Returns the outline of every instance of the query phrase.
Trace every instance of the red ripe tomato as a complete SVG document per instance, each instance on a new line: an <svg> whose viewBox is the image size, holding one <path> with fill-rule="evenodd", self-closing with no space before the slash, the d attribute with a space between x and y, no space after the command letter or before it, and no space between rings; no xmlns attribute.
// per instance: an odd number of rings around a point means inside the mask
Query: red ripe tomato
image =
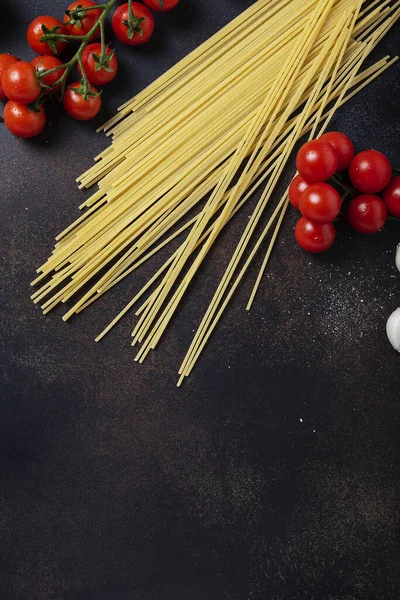
<svg viewBox="0 0 400 600"><path fill-rule="evenodd" d="M32 64L24 61L18 61L13 64L4 72L2 81L3 91L10 100L24 104L28 104L34 102L39 96L41 92L41 87L36 75L36 71Z"/></svg>
<svg viewBox="0 0 400 600"><path fill-rule="evenodd" d="M366 234L371 234L380 230L383 226L387 217L387 209L385 204L379 196L368 194L362 194L352 199L349 206L348 213L348 221L352 228L361 233Z"/></svg>
<svg viewBox="0 0 400 600"><path fill-rule="evenodd" d="M107 48L103 67L100 63L101 49L101 43L95 43L87 46L82 54L82 62L85 73L90 83L99 86L103 86L113 80L117 73L118 69L118 61L114 50ZM78 68L80 73L82 75L80 65Z"/></svg>
<svg viewBox="0 0 400 600"><path fill-rule="evenodd" d="M338 172L348 168L352 159L353 159L355 152L354 145L350 139L344 134L340 132L329 132L322 135L320 139L321 139L330 143L336 151L338 158Z"/></svg>
<svg viewBox="0 0 400 600"><path fill-rule="evenodd" d="M64 64L57 58L53 56L38 56L33 59L31 64L35 67L37 73L39 74L45 71L51 70ZM56 85L56 84L65 72L65 69L60 69L47 75L40 80L45 85L54 89L57 89L61 84Z"/></svg>
<svg viewBox="0 0 400 600"><path fill-rule="evenodd" d="M304 180L302 176L298 174L294 178L291 183L288 191L289 195L289 199L292 205L299 211L299 203L300 197L303 191L307 188L309 184Z"/></svg>
<svg viewBox="0 0 400 600"><path fill-rule="evenodd" d="M48 30L48 32L55 33L64 34L65 30L62 22L51 16L39 16L33 20L29 26L27 32L27 37L28 43L32 50L40 55L56 55L61 53L64 49L67 43L63 41L51 42L41 42L40 39L45 35L45 31Z"/></svg>
<svg viewBox="0 0 400 600"><path fill-rule="evenodd" d="M381 153L375 150L366 150L356 155L350 164L349 173L350 178L353 185L359 191L369 194L373 194L382 191L389 183L392 176L392 169L389 160Z"/></svg>
<svg viewBox="0 0 400 600"><path fill-rule="evenodd" d="M315 223L331 223L338 215L341 208L341 199L339 193L331 186L325 183L314 183L307 187L301 195L299 205L300 211L303 216Z"/></svg>
<svg viewBox="0 0 400 600"><path fill-rule="evenodd" d="M302 216L298 221L295 228L295 237L299 246L305 250L312 253L318 253L327 250L334 242L336 235L336 231L334 225L331 223L322 224L314 223Z"/></svg>
<svg viewBox="0 0 400 600"><path fill-rule="evenodd" d="M386 204L388 212L392 215L396 217L400 218L400 176L396 176L390 183L386 188L383 193L383 198Z"/></svg>
<svg viewBox="0 0 400 600"><path fill-rule="evenodd" d="M34 109L24 104L20 104L11 100L7 102L4 111L4 122L10 132L19 137L24 138L30 138L36 136L44 129L46 122L46 115L42 106L38 107Z"/></svg>
<svg viewBox="0 0 400 600"><path fill-rule="evenodd" d="M69 35L78 36L84 36L93 28L96 22L100 17L102 13L101 9L93 9L85 12L78 12L72 17L66 13L64 16L64 21L66 30ZM67 11L74 11L80 8L88 8L97 6L96 2L89 0L79 0L74 2L68 7ZM91 38L92 41L97 39L100 35L100 29L96 28Z"/></svg>
<svg viewBox="0 0 400 600"><path fill-rule="evenodd" d="M115 34L118 39L125 44L134 46L146 43L152 35L154 30L154 19L149 9L145 6L137 2L132 2L132 9L134 16L131 26L129 23L129 16L128 3L121 5L114 14L112 20L112 26Z"/></svg>
<svg viewBox="0 0 400 600"><path fill-rule="evenodd" d="M153 10L158 11L167 11L172 9L178 4L180 0L144 0L144 2L147 6Z"/></svg>
<svg viewBox="0 0 400 600"><path fill-rule="evenodd" d="M84 121L89 120L96 116L99 112L102 104L101 98L96 89L92 85L90 88L90 92L97 95L89 96L86 100L84 97L79 91L81 87L81 82L75 82L68 87L65 93L63 105L65 110L75 119Z"/></svg>
<svg viewBox="0 0 400 600"><path fill-rule="evenodd" d="M4 53L5 54L0 54L0 100L3 100L7 98L6 94L4 93L2 85L2 81L4 72L8 69L8 67L17 62L21 60L10 54Z"/></svg>
<svg viewBox="0 0 400 600"><path fill-rule="evenodd" d="M319 138L318 140L312 140L304 144L300 149L297 156L296 163L297 169L300 175L309 183L320 182L330 178L336 172L338 165L338 156L332 145L328 142Z"/></svg>

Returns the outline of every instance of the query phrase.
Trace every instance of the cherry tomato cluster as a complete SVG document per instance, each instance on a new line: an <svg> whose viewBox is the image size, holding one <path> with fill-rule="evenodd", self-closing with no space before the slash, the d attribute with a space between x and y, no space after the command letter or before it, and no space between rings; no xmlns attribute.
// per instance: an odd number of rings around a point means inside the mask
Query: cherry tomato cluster
<svg viewBox="0 0 400 600"><path fill-rule="evenodd" d="M8 100L4 110L4 123L14 135L25 138L34 137L45 128L46 116L43 104L51 96L56 97L63 102L64 109L75 119L88 120L97 115L101 107L101 93L98 89L113 80L118 70L118 60L115 52L105 41L105 22L108 15L117 4L117 0L109 0L101 5L91 0L76 0L67 8L62 21L52 16L37 16L27 29L27 40L31 49L38 55L31 62L23 61L10 54L0 54L0 100ZM155 11L166 11L175 7L181 0L143 0L144 4L130 0L116 9L112 18L112 28L116 37L125 44L135 46L147 42L154 32L154 19L150 8ZM63 63L59 57L69 43L78 43L78 49L71 59ZM68 84L68 77L76 65L81 79Z"/></svg>
<svg viewBox="0 0 400 600"><path fill-rule="evenodd" d="M303 214L295 226L295 238L300 247L314 253L325 251L333 245L336 235L336 229L333 223L338 217L341 211L343 199L351 195L347 213L348 222L353 229L360 233L371 234L381 230L389 214L400 219L400 176L392 178L392 167L387 157L377 150L367 150L355 155L354 144L346 135L340 132L329 132L316 139L305 143L298 152L296 162L298 173L289 186L289 197L291 204ZM352 187L343 184L343 171L346 171ZM346 190L346 194L342 198L336 187ZM382 192L383 199L377 194ZM340 171L342 175L336 176Z"/></svg>

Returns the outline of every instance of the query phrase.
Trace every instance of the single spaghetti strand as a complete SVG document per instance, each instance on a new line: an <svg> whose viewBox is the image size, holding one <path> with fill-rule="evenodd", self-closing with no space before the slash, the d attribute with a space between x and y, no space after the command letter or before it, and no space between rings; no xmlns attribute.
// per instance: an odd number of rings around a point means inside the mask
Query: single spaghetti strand
<svg viewBox="0 0 400 600"><path fill-rule="evenodd" d="M285 215L290 202L286 202L283 206L270 242L258 275L246 308L247 312L250 310L264 273L267 266L268 262L276 241L278 235Z"/></svg>

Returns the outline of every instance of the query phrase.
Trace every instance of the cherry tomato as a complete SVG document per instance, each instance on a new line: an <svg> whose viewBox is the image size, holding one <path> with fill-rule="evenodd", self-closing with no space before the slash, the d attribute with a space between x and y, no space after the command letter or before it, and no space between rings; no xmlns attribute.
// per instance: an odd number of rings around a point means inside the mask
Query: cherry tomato
<svg viewBox="0 0 400 600"><path fill-rule="evenodd" d="M302 216L298 221L295 228L295 237L297 242L300 247L309 252L316 253L322 252L328 249L334 242L336 235L336 231L334 225L331 223L322 224L314 223Z"/></svg>
<svg viewBox="0 0 400 600"><path fill-rule="evenodd" d="M112 20L112 26L115 34L118 39L125 44L134 46L146 43L152 35L154 30L154 19L149 9L145 6L137 2L132 2L132 9L134 16L133 21L131 26L129 26L129 18L128 3L121 5L114 14Z"/></svg>
<svg viewBox="0 0 400 600"><path fill-rule="evenodd" d="M118 69L118 61L114 50L110 48L106 49L105 63L103 67L99 63L99 59L101 55L101 43L95 43L87 46L82 54L82 64L87 77L90 83L94 85L103 86L113 80L117 73ZM80 73L82 75L80 65L78 68Z"/></svg>
<svg viewBox="0 0 400 600"><path fill-rule="evenodd" d="M387 209L385 204L379 196L368 194L362 194L352 199L349 206L348 213L348 221L352 228L361 233L368 234L374 233L380 230L383 226L387 217Z"/></svg>
<svg viewBox="0 0 400 600"><path fill-rule="evenodd" d="M354 156L355 152L354 145L350 139L344 134L340 132L327 132L319 138L330 143L336 151L338 156L338 172L348 168L350 163Z"/></svg>
<svg viewBox="0 0 400 600"><path fill-rule="evenodd" d="M386 204L388 212L392 215L396 217L400 218L400 176L395 176L386 188L383 193L383 198Z"/></svg>
<svg viewBox="0 0 400 600"><path fill-rule="evenodd" d="M27 32L27 39L29 45L33 51L40 55L56 55L61 53L64 49L67 43L63 41L51 42L41 42L40 40L45 34L43 27L53 33L65 34L66 33L62 22L51 16L39 16L33 20L29 26Z"/></svg>
<svg viewBox="0 0 400 600"><path fill-rule="evenodd" d="M339 193L331 186L325 183L314 183L306 188L301 195L299 203L300 212L305 217L315 223L331 223L338 215L341 208L341 199Z"/></svg>
<svg viewBox="0 0 400 600"><path fill-rule="evenodd" d="M143 0L146 5L153 10L158 11L167 11L173 9L178 4L180 0Z"/></svg>
<svg viewBox="0 0 400 600"><path fill-rule="evenodd" d="M42 106L34 109L24 104L22 104L9 100L6 105L4 111L4 122L8 129L15 135L22 138L30 138L36 136L44 129L46 122L46 115Z"/></svg>
<svg viewBox="0 0 400 600"><path fill-rule="evenodd" d="M24 61L19 61L14 63L4 72L2 81L3 91L10 100L24 104L28 104L34 102L39 96L41 92L41 87L36 75L36 70L32 64Z"/></svg>
<svg viewBox="0 0 400 600"><path fill-rule="evenodd" d="M84 121L89 120L96 116L99 113L102 103L100 95L91 96L85 99L83 95L75 90L79 90L81 86L81 82L75 82L68 87L65 93L63 105L65 110L75 119ZM96 95L98 92L92 85L89 90Z"/></svg>
<svg viewBox="0 0 400 600"><path fill-rule="evenodd" d="M292 205L299 211L299 203L300 197L303 191L307 188L309 184L304 180L302 176L298 174L294 178L291 183L288 191L289 195L289 199Z"/></svg>
<svg viewBox="0 0 400 600"><path fill-rule="evenodd" d="M381 152L374 150L366 150L356 155L350 164L349 173L350 178L353 185L359 191L369 194L373 194L382 191L389 183L392 176L392 169L389 160Z"/></svg>
<svg viewBox="0 0 400 600"><path fill-rule="evenodd" d="M338 165L338 156L332 145L328 142L321 139L316 140L312 140L304 144L300 149L297 155L296 164L299 174L309 183L320 182L330 178L336 172Z"/></svg>
<svg viewBox="0 0 400 600"><path fill-rule="evenodd" d="M3 90L2 83L3 76L4 72L8 69L8 67L17 62L21 60L10 54L4 53L6 54L0 54L0 100L3 100L7 98L7 97Z"/></svg>
<svg viewBox="0 0 400 600"><path fill-rule="evenodd" d="M102 13L101 9L94 9L84 12L76 13L75 18L71 18L68 14L64 14L64 21L66 30L69 35L82 36L88 33L92 29L96 22L100 17ZM79 0L72 3L67 10L72 11L82 8L88 8L97 6L96 2L89 0ZM100 29L96 28L91 38L92 41L97 39L100 35Z"/></svg>
<svg viewBox="0 0 400 600"><path fill-rule="evenodd" d="M59 59L53 56L38 56L33 59L31 63L35 68L37 73L39 73L56 68L63 64ZM65 69L60 69L47 75L41 79L42 83L49 87L56 89L61 86L60 84L56 85L56 84L65 72Z"/></svg>

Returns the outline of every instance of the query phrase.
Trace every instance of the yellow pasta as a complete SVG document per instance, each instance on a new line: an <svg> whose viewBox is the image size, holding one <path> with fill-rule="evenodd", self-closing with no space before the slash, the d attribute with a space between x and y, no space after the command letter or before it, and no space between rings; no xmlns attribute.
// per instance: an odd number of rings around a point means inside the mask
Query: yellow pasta
<svg viewBox="0 0 400 600"><path fill-rule="evenodd" d="M179 384L188 376L243 276L265 239L272 232L265 256L247 306L251 307L278 235L288 204L286 194L274 207L260 237L253 243L253 237L258 225L267 215L276 185L298 139L308 131L311 139L324 131L338 108L394 62L386 57L362 72L362 63L400 15L400 0L366 3L361 0L257 0L251 7L120 108L119 113L103 127L112 140L111 145L96 157L94 165L78 179L80 187L98 186L82 206L83 214L57 236L55 248L49 258L39 269L33 284L42 286L31 297L47 313L59 304L75 299L64 316L64 320L85 309L124 278L183 236L183 240L145 285L97 337L97 342L143 297L131 345L142 343L135 359L140 362L157 346L198 270L223 229L261 185L265 187L181 365Z"/></svg>

